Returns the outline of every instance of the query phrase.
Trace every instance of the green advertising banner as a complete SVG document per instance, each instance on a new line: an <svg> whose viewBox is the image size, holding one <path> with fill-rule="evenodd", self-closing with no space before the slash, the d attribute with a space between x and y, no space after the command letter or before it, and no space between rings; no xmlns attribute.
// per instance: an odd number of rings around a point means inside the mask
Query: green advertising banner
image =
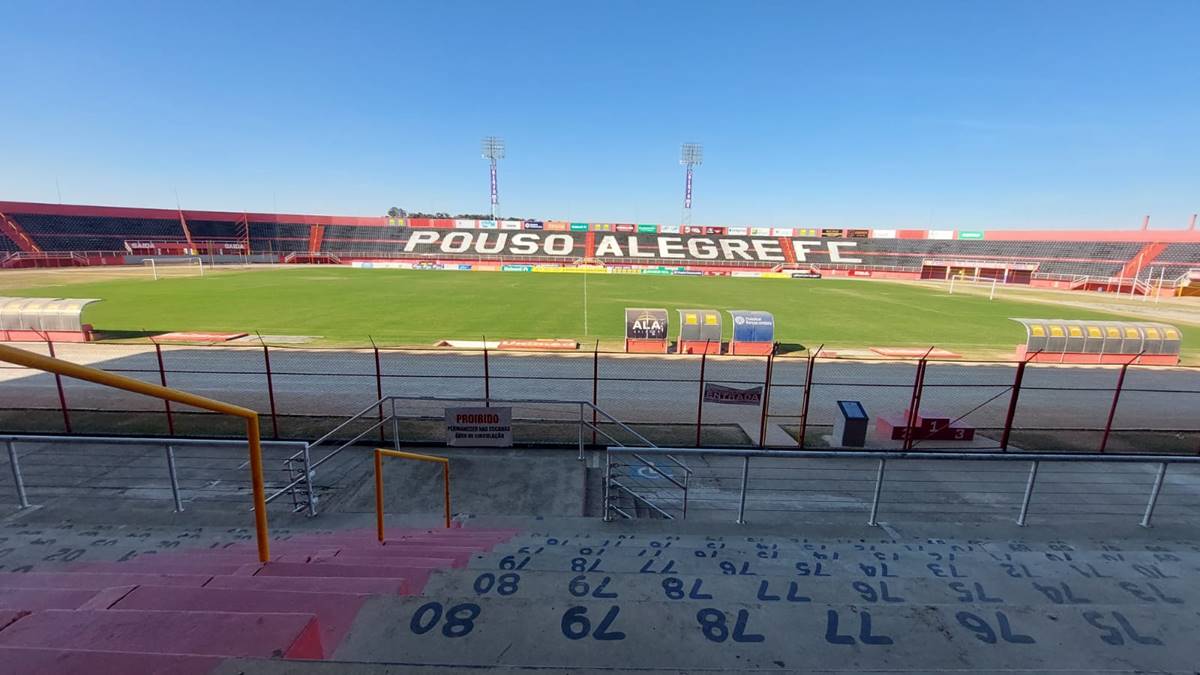
<svg viewBox="0 0 1200 675"><path fill-rule="evenodd" d="M570 223L570 231L588 231L589 227L588 223Z"/></svg>
<svg viewBox="0 0 1200 675"><path fill-rule="evenodd" d="M502 266L501 271L518 272L532 272L533 268L533 265L521 265L507 264Z"/></svg>
<svg viewBox="0 0 1200 675"><path fill-rule="evenodd" d="M639 233L657 233L658 229L658 226L653 224L640 224L636 226Z"/></svg>
<svg viewBox="0 0 1200 675"><path fill-rule="evenodd" d="M981 231L958 231L958 239L970 239L975 240L984 238L984 233Z"/></svg>

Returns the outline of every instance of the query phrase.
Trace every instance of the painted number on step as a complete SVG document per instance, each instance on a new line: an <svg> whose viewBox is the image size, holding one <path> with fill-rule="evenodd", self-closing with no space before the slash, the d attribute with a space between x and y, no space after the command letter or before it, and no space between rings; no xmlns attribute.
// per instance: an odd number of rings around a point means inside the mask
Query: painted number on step
<svg viewBox="0 0 1200 675"><path fill-rule="evenodd" d="M605 641L623 640L627 635L623 632L614 630L613 626L619 613L619 607L614 605L610 607L594 628L587 615L588 608L581 606L570 607L564 614L560 624L562 634L570 640L582 640L590 635L594 640Z"/></svg>
<svg viewBox="0 0 1200 675"><path fill-rule="evenodd" d="M472 632L475 620L479 616L481 609L479 605L472 603L463 603L455 605L444 611L441 602L429 602L418 608L411 618L410 629L414 634L423 635L433 630L440 624L442 635L448 638L456 638L465 636Z"/></svg>
<svg viewBox="0 0 1200 675"><path fill-rule="evenodd" d="M515 573L506 573L498 575L488 572L479 575L474 581L473 588L476 595L486 595L494 591L501 596L510 596L518 591L521 577Z"/></svg>

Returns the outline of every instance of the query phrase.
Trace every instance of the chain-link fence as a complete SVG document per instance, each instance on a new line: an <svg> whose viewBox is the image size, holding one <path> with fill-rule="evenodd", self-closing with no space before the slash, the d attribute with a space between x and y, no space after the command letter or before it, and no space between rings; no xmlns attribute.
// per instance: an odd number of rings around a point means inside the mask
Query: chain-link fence
<svg viewBox="0 0 1200 675"><path fill-rule="evenodd" d="M260 411L266 437L311 440L384 396L443 400L402 403L401 442L434 443L443 439L443 408L453 405L484 405L524 399L589 402L658 445L820 449L842 445L832 434L840 413L837 401L859 401L869 416L868 447L928 450L943 447L1001 450L1200 453L1200 368L1144 366L1066 366L1028 363L886 358L820 351L776 356L654 355L600 352L526 352L483 350L309 348L289 345L23 344L23 348L234 403ZM237 423L216 415L0 363L0 419L8 432L207 436L237 435ZM575 445L578 441L579 405L516 404L513 417L517 443ZM585 444L598 445L630 441L628 432L587 408ZM375 420L391 412L379 409Z"/></svg>

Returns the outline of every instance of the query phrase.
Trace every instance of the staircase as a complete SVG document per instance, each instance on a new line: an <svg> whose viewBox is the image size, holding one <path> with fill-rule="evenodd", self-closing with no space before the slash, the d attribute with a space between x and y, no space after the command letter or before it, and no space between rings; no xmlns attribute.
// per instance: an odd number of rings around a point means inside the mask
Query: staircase
<svg viewBox="0 0 1200 675"><path fill-rule="evenodd" d="M320 254L324 235L325 226L320 224L314 224L310 226L308 246L309 255Z"/></svg>
<svg viewBox="0 0 1200 675"><path fill-rule="evenodd" d="M292 673L296 675L475 672L665 673L758 670L777 672L1002 672L1019 671L1191 672L1200 657L1195 635L1200 543L1192 536L1117 533L1100 528L1096 539L1073 527L1066 538L1025 529L1018 540L974 530L967 537L929 538L873 528L798 524L788 531L668 521L603 523L593 519L526 520L528 531L516 535L512 529L396 530L382 547L363 529L274 540L272 563L258 565L251 542L233 542L106 563L72 563L55 572L0 573L0 659L17 673Z"/></svg>
<svg viewBox="0 0 1200 675"><path fill-rule="evenodd" d="M1146 268L1167 248L1168 244L1155 242L1144 245L1135 256L1125 263L1117 275L1119 279L1126 279L1133 278L1139 274L1141 270Z"/></svg>
<svg viewBox="0 0 1200 675"><path fill-rule="evenodd" d="M420 593L433 571L464 566L473 555L484 553L513 535L511 531L406 529L389 531L385 546L378 543L373 530L350 530L334 534L300 535L272 542L272 561L259 564L256 547L241 536L215 541L207 548L152 550L122 561L40 564L0 570L0 660L14 673L208 673L228 658L326 659L336 651L368 599ZM84 556L90 550L67 546L48 556L52 561ZM58 538L32 530L39 538L32 543L54 545ZM95 543L124 543L97 529Z"/></svg>
<svg viewBox="0 0 1200 675"><path fill-rule="evenodd" d="M8 237L23 253L40 253L42 250L22 227L14 220L3 213L0 213L0 233Z"/></svg>

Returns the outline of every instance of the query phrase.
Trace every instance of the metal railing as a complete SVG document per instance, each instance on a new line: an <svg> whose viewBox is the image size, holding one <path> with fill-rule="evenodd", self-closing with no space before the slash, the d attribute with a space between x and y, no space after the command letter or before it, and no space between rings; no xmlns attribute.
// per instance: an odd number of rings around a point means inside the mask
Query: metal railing
<svg viewBox="0 0 1200 675"><path fill-rule="evenodd" d="M450 466L448 458L401 451L376 448L374 452L374 467L377 537L382 544L385 540L384 509L382 460L384 456L409 460L441 464L443 473L444 523L448 530L451 526L451 517Z"/></svg>
<svg viewBox="0 0 1200 675"><path fill-rule="evenodd" d="M262 449L258 413L250 409L186 392L54 358L41 355L5 345L0 345L0 360L29 368L85 381L111 388L123 390L239 418L245 421L254 508L257 545L260 562L269 561L269 539L262 460Z"/></svg>
<svg viewBox="0 0 1200 675"><path fill-rule="evenodd" d="M370 404L297 452L284 460L291 479L287 484L266 497L267 504L287 494L291 495L295 511L306 510L311 517L317 515L318 497L312 483L316 470L347 449L356 445L371 433L390 425L394 448L398 452L401 446L399 424L403 418L402 411L404 402L451 403L461 404L475 400L461 397L411 396L388 395ZM655 444L634 429L588 401L579 400L522 398L482 399L489 406L525 405L529 404L562 406L578 409L577 460L585 460L585 430L589 430L628 451L640 466L670 482L686 493L691 470L686 464L670 454L666 455L667 460L683 472L684 479L680 481L636 452L642 448L657 448ZM604 423L614 425L643 445L627 445L603 428ZM357 422L369 420L372 414L375 419L348 439L340 439L338 434ZM315 460L316 450L334 444L332 448ZM596 421L590 421L587 414L589 410L593 413L590 417ZM396 409L399 401L401 410Z"/></svg>
<svg viewBox="0 0 1200 675"><path fill-rule="evenodd" d="M177 447L204 447L219 446L244 447L247 443L243 440L179 438L42 435L0 435L0 441L5 443L20 509L31 508L28 498L17 444L43 444L47 443L113 445L163 446L175 512L184 512L183 497L176 468L175 451ZM260 444L265 448L307 446L303 441L264 441Z"/></svg>
<svg viewBox="0 0 1200 675"><path fill-rule="evenodd" d="M1040 466L1045 463L1079 463L1144 464L1157 466L1155 478L1147 499L1140 523L1141 527L1149 527L1162 489L1168 465L1173 464L1200 465L1200 456L1113 454L1064 454L1042 453L1034 455L1024 454L950 450L927 452L876 450L832 451L776 451L728 448L652 448L638 451L645 455L678 455L684 457L727 458L742 458L736 523L744 524L751 459L770 459L796 463L824 459L877 462L867 524L877 526L888 462L933 461L1020 462L1029 464L1029 472L1015 523L1020 526L1026 526ZM615 446L606 449L605 458L607 477L619 464L619 456L632 452L627 448ZM607 495L603 519L610 522L614 513L628 518L633 516L608 506ZM639 499L650 505L654 504L655 494L640 494ZM688 496L685 491L683 496L685 509ZM651 510L662 511L658 506Z"/></svg>

